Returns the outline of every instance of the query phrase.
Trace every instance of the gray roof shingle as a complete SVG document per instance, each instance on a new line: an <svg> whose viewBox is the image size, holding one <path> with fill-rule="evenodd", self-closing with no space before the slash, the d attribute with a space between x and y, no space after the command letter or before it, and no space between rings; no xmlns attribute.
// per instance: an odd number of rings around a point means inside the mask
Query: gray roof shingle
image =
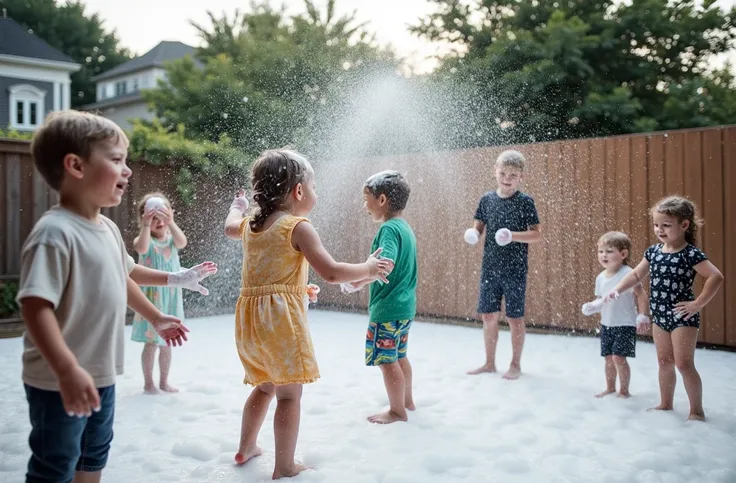
<svg viewBox="0 0 736 483"><path fill-rule="evenodd" d="M162 41L155 47L143 55L133 59L112 69L92 78L92 81L97 82L147 68L154 67L163 67L165 62L180 59L187 55L194 55L195 48L178 41Z"/></svg>
<svg viewBox="0 0 736 483"><path fill-rule="evenodd" d="M0 55L7 55L76 64L74 60L39 37L31 33L22 26L10 18L0 17Z"/></svg>

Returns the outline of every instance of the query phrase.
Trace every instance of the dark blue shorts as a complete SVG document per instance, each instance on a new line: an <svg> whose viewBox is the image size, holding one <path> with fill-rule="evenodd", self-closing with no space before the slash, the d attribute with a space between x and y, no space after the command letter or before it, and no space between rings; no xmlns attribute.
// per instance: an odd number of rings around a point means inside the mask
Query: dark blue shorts
<svg viewBox="0 0 736 483"><path fill-rule="evenodd" d="M26 483L71 483L76 471L95 472L102 470L106 464L113 435L113 428L115 397L115 385L98 389L101 401L101 410L88 417L79 418L67 415L62 402L60 392L43 390L24 385L29 406L30 421L32 426L29 441L32 454L28 464Z"/></svg>
<svg viewBox="0 0 736 483"><path fill-rule="evenodd" d="M636 331L636 327L631 326L609 327L602 324L600 333L601 345L601 356L605 357L613 355L623 357L635 357Z"/></svg>
<svg viewBox="0 0 736 483"><path fill-rule="evenodd" d="M501 312L501 303L503 298L505 302L505 307L506 317L511 318L520 318L524 316L525 310L525 302L527 279L527 275L526 271L521 271L515 272L511 270L504 275L483 273L481 275L479 295L479 300L477 312L480 314L487 314Z"/></svg>

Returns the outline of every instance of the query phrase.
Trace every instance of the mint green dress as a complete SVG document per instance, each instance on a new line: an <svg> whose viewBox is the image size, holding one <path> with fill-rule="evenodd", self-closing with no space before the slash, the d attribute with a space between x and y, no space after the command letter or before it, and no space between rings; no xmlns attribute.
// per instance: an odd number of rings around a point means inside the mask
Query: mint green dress
<svg viewBox="0 0 736 483"><path fill-rule="evenodd" d="M139 256L138 263L143 266L162 271L175 272L180 270L180 261L177 249L174 245L173 238L170 233L164 240L158 240L152 237L147 252ZM184 319L182 292L181 288L175 288L163 286L141 288L144 294L163 313L177 317L182 320ZM154 344L160 346L167 346L166 342L157 334L149 322L136 313L133 320L132 341Z"/></svg>

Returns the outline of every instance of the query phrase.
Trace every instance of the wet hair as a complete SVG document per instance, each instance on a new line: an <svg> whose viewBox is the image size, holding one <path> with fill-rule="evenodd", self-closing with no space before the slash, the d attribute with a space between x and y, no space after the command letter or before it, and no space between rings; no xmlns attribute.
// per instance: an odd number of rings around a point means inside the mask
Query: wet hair
<svg viewBox="0 0 736 483"><path fill-rule="evenodd" d="M630 260L632 243L629 237L625 233L613 231L606 233L599 238L597 245L604 245L615 249L621 252L624 250L628 251L623 263L628 266Z"/></svg>
<svg viewBox="0 0 736 483"><path fill-rule="evenodd" d="M686 198L679 196L668 196L659 201L651 210L651 214L658 213L677 218L679 222L690 221L685 234L686 242L695 246L697 239L697 232L699 227L703 225L703 220L700 218L697 207L694 203Z"/></svg>
<svg viewBox="0 0 736 483"><path fill-rule="evenodd" d="M382 194L386 196L390 213L397 213L403 211L407 204L410 194L410 187L407 181L399 172L391 170L387 170L375 174L368 178L364 184L364 189L368 191L373 197L379 198Z"/></svg>
<svg viewBox="0 0 736 483"><path fill-rule="evenodd" d="M497 158L495 163L496 167L510 167L518 169L523 172L525 168L526 161L524 156L521 152L514 150L506 150L501 153Z"/></svg>
<svg viewBox="0 0 736 483"><path fill-rule="evenodd" d="M262 153L253 165L251 172L251 179L253 194L253 200L256 206L249 224L253 230L260 228L271 214L279 210L295 186L306 181L310 166L309 162L297 152L285 149L269 150Z"/></svg>
<svg viewBox="0 0 736 483"><path fill-rule="evenodd" d="M74 154L84 160L88 159L96 144L105 141L112 140L117 141L122 139L127 147L128 143L127 137L121 128L111 120L91 113L72 110L51 112L34 134L31 146L31 150L35 166L51 189L59 191L64 175L64 158L69 154Z"/></svg>
<svg viewBox="0 0 736 483"><path fill-rule="evenodd" d="M142 217L145 211L145 206L147 201L151 198L155 197L162 198L165 202L168 207L171 211L172 207L170 200L163 193L159 192L150 192L143 196L139 201L137 205L137 217L139 225L142 223Z"/></svg>

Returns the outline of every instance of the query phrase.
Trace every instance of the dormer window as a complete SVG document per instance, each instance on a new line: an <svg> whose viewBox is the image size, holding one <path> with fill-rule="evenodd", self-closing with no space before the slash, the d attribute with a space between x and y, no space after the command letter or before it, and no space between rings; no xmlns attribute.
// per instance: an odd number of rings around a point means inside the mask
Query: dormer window
<svg viewBox="0 0 736 483"><path fill-rule="evenodd" d="M126 81L118 81L120 82L116 82L115 87L116 96L120 96L125 95L127 90Z"/></svg>
<svg viewBox="0 0 736 483"><path fill-rule="evenodd" d="M9 125L12 129L29 130L36 129L41 123L45 115L45 98L46 92L34 86L27 84L21 84L9 87L10 97L10 120Z"/></svg>

